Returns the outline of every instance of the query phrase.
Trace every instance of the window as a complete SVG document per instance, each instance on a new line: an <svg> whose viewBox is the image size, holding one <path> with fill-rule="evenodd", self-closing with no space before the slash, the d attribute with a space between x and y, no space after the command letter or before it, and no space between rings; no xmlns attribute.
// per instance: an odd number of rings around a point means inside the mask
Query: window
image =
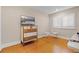
<svg viewBox="0 0 79 59"><path fill-rule="evenodd" d="M53 26L54 28L58 28L71 29L75 29L75 14L73 13L65 15L60 15L53 17Z"/></svg>

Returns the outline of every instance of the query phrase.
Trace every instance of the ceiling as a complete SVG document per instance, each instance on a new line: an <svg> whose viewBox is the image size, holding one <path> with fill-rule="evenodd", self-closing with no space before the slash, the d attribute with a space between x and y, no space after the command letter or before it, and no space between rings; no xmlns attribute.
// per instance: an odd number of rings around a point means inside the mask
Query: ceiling
<svg viewBox="0 0 79 59"><path fill-rule="evenodd" d="M62 10L74 7L75 6L32 6L32 8L46 13L49 14L57 12L61 10Z"/></svg>

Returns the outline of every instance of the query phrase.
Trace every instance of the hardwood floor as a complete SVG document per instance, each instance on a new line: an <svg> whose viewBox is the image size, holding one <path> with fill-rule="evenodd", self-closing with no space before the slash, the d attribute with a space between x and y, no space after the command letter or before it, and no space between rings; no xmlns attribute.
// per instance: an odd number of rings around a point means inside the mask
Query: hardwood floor
<svg viewBox="0 0 79 59"><path fill-rule="evenodd" d="M30 43L24 46L20 44L15 45L10 47L5 48L0 52L5 53L72 53L73 51L73 50L67 47L67 40L63 39L56 38L51 36L49 36L47 37L39 38L37 41Z"/></svg>

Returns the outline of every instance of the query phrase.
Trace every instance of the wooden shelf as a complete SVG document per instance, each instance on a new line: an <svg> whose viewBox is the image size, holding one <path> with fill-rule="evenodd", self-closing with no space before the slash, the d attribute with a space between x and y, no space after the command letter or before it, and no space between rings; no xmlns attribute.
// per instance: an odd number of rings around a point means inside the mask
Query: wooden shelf
<svg viewBox="0 0 79 59"><path fill-rule="evenodd" d="M21 42L24 46L25 44L26 43L37 40L38 39L32 39L30 40L26 40L22 42Z"/></svg>
<svg viewBox="0 0 79 59"><path fill-rule="evenodd" d="M24 29L24 33L33 32L37 32L37 29Z"/></svg>
<svg viewBox="0 0 79 59"><path fill-rule="evenodd" d="M21 24L21 26L36 26L33 24Z"/></svg>
<svg viewBox="0 0 79 59"><path fill-rule="evenodd" d="M33 35L35 36L25 37L24 36L24 40L22 41L24 41L37 38L37 35Z"/></svg>
<svg viewBox="0 0 79 59"><path fill-rule="evenodd" d="M22 31L21 37L22 35L21 39L22 39L21 43L24 43L22 44L32 41L37 40L37 26L35 24L35 18L33 17L28 17L22 16L24 17L20 19L22 19L21 22L21 33Z"/></svg>
<svg viewBox="0 0 79 59"><path fill-rule="evenodd" d="M23 34L22 36L22 40L21 42L24 46L25 43L29 43L28 42L37 40L37 26L24 26L20 27L23 29L21 29Z"/></svg>

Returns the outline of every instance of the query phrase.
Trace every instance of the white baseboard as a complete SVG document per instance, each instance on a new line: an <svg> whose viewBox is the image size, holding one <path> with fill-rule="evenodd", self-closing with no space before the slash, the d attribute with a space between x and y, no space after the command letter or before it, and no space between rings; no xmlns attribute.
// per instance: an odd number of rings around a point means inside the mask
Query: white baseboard
<svg viewBox="0 0 79 59"><path fill-rule="evenodd" d="M58 36L50 34L49 35L49 36L58 37L58 38L67 39L68 41L69 38L68 37L60 36L58 34ZM46 34L42 34L37 37L39 38L47 36Z"/></svg>
<svg viewBox="0 0 79 59"><path fill-rule="evenodd" d="M68 39L66 40L70 39L67 37L56 35L58 36L54 35L51 35L50 33L50 36L56 37L64 39Z"/></svg>
<svg viewBox="0 0 79 59"><path fill-rule="evenodd" d="M70 38L62 36L58 36L60 38L69 40L68 39Z"/></svg>
<svg viewBox="0 0 79 59"><path fill-rule="evenodd" d="M46 34L44 33L39 33L38 35L38 39L39 38L46 36Z"/></svg>
<svg viewBox="0 0 79 59"><path fill-rule="evenodd" d="M20 41L15 41L13 42L2 44L1 49L11 46L15 45L20 43Z"/></svg>
<svg viewBox="0 0 79 59"><path fill-rule="evenodd" d="M41 38L47 36L45 35L42 35L38 36L38 38Z"/></svg>

